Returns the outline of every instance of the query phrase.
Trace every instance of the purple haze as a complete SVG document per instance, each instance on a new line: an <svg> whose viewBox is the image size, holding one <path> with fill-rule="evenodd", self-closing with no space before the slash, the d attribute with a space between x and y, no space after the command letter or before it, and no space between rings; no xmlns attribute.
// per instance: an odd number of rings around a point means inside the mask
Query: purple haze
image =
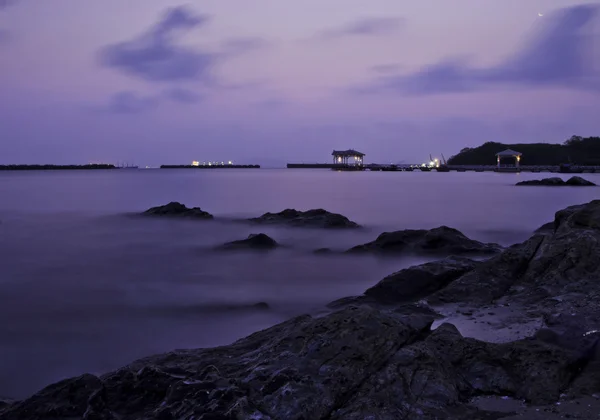
<svg viewBox="0 0 600 420"><path fill-rule="evenodd" d="M485 1L480 0L411 2L373 0L367 9L363 0L285 2L252 0L181 2L161 0L82 2L78 0L0 0L0 163L73 163L129 161L142 165L212 160L282 165L287 161L328 161L331 148L355 148L367 153L366 162L422 162L432 153L450 155L467 146L475 146L486 141L517 142L560 142L571 135L598 135L600 127L595 110L600 109L599 4L578 3L571 0Z"/></svg>

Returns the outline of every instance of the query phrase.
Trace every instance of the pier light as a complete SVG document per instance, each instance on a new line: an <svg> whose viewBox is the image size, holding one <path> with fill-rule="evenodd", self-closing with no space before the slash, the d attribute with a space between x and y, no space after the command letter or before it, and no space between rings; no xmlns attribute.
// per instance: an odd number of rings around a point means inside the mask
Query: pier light
<svg viewBox="0 0 600 420"><path fill-rule="evenodd" d="M193 161L192 164L192 166L197 166L195 167L199 166L199 162L197 161Z"/></svg>
<svg viewBox="0 0 600 420"><path fill-rule="evenodd" d="M212 163L210 162L208 162L208 166L212 166Z"/></svg>
<svg viewBox="0 0 600 420"><path fill-rule="evenodd" d="M228 161L228 164L231 165L234 163L232 161Z"/></svg>

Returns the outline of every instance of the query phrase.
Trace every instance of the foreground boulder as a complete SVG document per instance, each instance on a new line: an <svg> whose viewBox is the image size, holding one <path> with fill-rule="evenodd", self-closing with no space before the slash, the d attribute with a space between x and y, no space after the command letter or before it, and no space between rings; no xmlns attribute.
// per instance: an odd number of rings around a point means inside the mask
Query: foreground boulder
<svg viewBox="0 0 600 420"><path fill-rule="evenodd" d="M293 209L287 209L277 213L266 213L259 217L250 219L251 222L263 224L280 224L298 227L342 228L358 228L359 225L340 214L329 212L323 209L316 209L305 211L300 211Z"/></svg>
<svg viewBox="0 0 600 420"><path fill-rule="evenodd" d="M247 239L240 240L229 242L221 246L219 249L226 250L241 250L246 249L267 250L276 248L280 245L276 241L267 235L263 233L257 234L250 234Z"/></svg>
<svg viewBox="0 0 600 420"><path fill-rule="evenodd" d="M452 325L445 324L430 333L431 318L417 316L397 316L367 307L351 307L320 318L302 316L251 335L231 345L212 349L182 350L143 359L101 377L85 375L51 385L25 401L11 404L0 415L0 419L80 418L106 420L199 418L204 419L306 419L493 418L464 402L477 395L507 395L535 403L555 401L572 379L577 360L571 352L534 339L499 345L463 338Z"/></svg>
<svg viewBox="0 0 600 420"><path fill-rule="evenodd" d="M181 217L199 219L213 219L213 215L197 207L189 208L182 204L178 202L170 202L169 204L161 206L155 207L149 209L143 213L144 215L157 216L164 216Z"/></svg>
<svg viewBox="0 0 600 420"><path fill-rule="evenodd" d="M557 177L546 178L541 180L533 180L523 181L516 184L518 186L596 186L596 184L582 178L578 176L574 176L567 180L568 181L563 181L561 178Z"/></svg>
<svg viewBox="0 0 600 420"><path fill-rule="evenodd" d="M428 230L403 230L399 231L382 233L375 241L353 247L347 252L356 253L366 253L364 252L387 254L407 253L434 254L447 256L452 255L485 255L497 253L503 248L496 244L487 244L468 238L458 230L444 226Z"/></svg>
<svg viewBox="0 0 600 420"><path fill-rule="evenodd" d="M424 298L445 287L452 282L466 273L473 270L480 263L466 258L451 257L443 260L424 264L407 268L392 274L386 277L374 286L366 290L365 295L383 303L401 303L415 301Z"/></svg>

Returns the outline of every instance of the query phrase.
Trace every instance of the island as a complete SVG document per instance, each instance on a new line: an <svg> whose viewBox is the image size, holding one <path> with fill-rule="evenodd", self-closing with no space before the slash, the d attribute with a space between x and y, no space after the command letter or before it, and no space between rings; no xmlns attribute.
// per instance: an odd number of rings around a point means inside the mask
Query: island
<svg viewBox="0 0 600 420"><path fill-rule="evenodd" d="M496 165L496 154L506 149L517 150L523 154L521 165L536 166L557 166L570 163L583 166L600 166L600 137L587 137L573 136L562 144L537 143L509 144L494 142L487 142L480 146L473 148L464 148L459 153L448 160L448 165Z"/></svg>

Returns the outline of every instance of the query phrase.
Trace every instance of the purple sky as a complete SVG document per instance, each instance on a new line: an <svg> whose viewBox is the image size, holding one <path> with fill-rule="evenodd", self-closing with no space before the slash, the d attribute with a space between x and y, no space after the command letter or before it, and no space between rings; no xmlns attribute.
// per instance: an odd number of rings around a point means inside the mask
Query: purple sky
<svg viewBox="0 0 600 420"><path fill-rule="evenodd" d="M144 165L212 160L267 164L272 163L329 161L332 148L355 148L367 154L366 162L418 162L428 160L429 154L450 156L464 147L490 142L561 142L572 135L600 135L600 2L579 3L575 0L430 0L426 1L366 0L201 0L185 3L163 0L0 0L0 163L47 163L128 162Z"/></svg>

